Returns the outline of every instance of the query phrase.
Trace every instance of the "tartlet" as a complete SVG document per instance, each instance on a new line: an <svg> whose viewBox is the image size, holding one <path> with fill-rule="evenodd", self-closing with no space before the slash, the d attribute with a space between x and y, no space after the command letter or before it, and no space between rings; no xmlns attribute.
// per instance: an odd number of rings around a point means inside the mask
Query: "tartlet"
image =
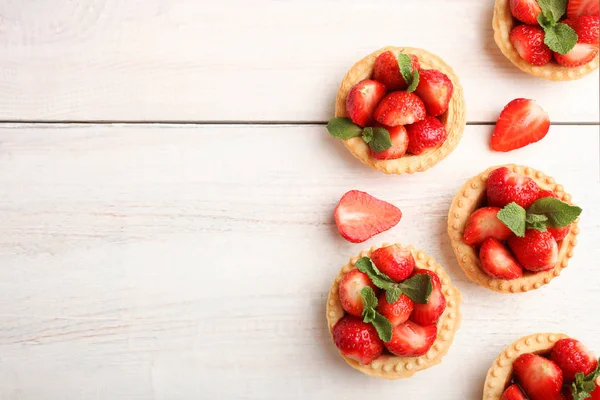
<svg viewBox="0 0 600 400"><path fill-rule="evenodd" d="M419 172L427 170L439 162L455 149L461 139L466 122L465 103L462 87L457 76L450 66L437 56L424 50L415 48L387 46L370 54L353 65L344 78L338 91L336 100L335 117L346 117L346 98L351 88L359 82L370 77L372 73L375 60L380 54L389 51L397 51L418 56L422 69L436 69L447 75L455 88L447 110L444 114L439 117L448 134L447 140L439 147L419 155L407 154L399 159L389 160L378 160L370 157L368 145L360 138L354 138L343 141L345 145L352 154L362 162L370 167L388 174L399 174Z"/></svg>
<svg viewBox="0 0 600 400"><path fill-rule="evenodd" d="M566 81L579 79L598 69L600 62L600 57L596 56L592 61L579 67L568 68L553 62L551 62L543 66L536 66L532 65L523 59L518 53L512 44L509 38L511 30L516 24L510 9L510 0L496 0L494 8L493 19L494 38L496 43L502 52L513 64L526 73L542 78L554 81Z"/></svg>
<svg viewBox="0 0 600 400"><path fill-rule="evenodd" d="M391 380L411 377L417 372L441 363L443 357L448 351L461 322L460 305L462 301L462 296L460 292L452 283L449 276L441 265L434 259L421 250L417 250L412 246L405 247L397 242L397 246L410 250L415 260L416 268L430 270L436 273L440 279L443 293L446 299L446 308L437 323L438 329L438 334L432 346L427 353L419 357L400 357L389 354L383 354L366 366L362 364L339 353L350 366L367 375ZM374 246L367 250L361 251L359 255L351 258L347 264L342 267L330 289L326 307L326 315L329 330L331 335L334 325L345 315L339 297L339 283L347 272L356 268L355 263L362 257L370 257L373 252L382 247L390 246L391 244L385 243L380 246Z"/></svg>
<svg viewBox="0 0 600 400"><path fill-rule="evenodd" d="M479 257L475 249L464 242L463 235L467 219L485 199L487 178L492 171L498 168L506 167L515 172L532 178L541 189L549 190L555 192L560 200L571 204L571 195L565 192L563 186L556 183L553 178L530 167L509 164L492 167L470 179L464 184L452 201L448 216L448 233L459 264L467 276L473 281L489 289L503 293L517 293L537 289L559 276L562 270L568 266L569 259L573 256L573 250L577 243L576 237L579 233L578 219L571 224L570 231L564 239L558 242L558 261L553 269L543 272L533 273L525 271L523 277L512 280L503 280L488 276L481 268Z"/></svg>

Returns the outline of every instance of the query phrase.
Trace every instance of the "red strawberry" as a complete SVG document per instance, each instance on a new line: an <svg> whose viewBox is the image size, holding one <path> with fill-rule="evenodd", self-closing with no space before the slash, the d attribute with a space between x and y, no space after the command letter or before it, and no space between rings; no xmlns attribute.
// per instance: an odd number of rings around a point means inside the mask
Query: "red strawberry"
<svg viewBox="0 0 600 400"><path fill-rule="evenodd" d="M568 25L575 30L578 36L577 44L578 43L594 44L598 45L600 38L600 18L597 16L582 16L564 20L563 23Z"/></svg>
<svg viewBox="0 0 600 400"><path fill-rule="evenodd" d="M491 172L487 182L487 195L488 205L501 208L512 202L515 202L527 210L537 199L539 191L538 185L529 177L512 172L506 167L501 167Z"/></svg>
<svg viewBox="0 0 600 400"><path fill-rule="evenodd" d="M373 325L363 322L362 319L352 316L346 316L337 322L332 331L334 342L342 354L347 357L355 360L364 365L368 364L380 355L383 350L383 342L379 337L377 332Z"/></svg>
<svg viewBox="0 0 600 400"><path fill-rule="evenodd" d="M480 250L479 255L482 270L487 274L492 277L505 280L510 280L519 278L523 276L523 270L514 257L502 243L496 239L492 238L488 238L483 243Z"/></svg>
<svg viewBox="0 0 600 400"><path fill-rule="evenodd" d="M387 302L386 294L382 293L379 298L379 301L377 311L388 319L394 327L398 325L402 324L408 320L414 308L414 302L406 295L402 294L397 301L391 304Z"/></svg>
<svg viewBox="0 0 600 400"><path fill-rule="evenodd" d="M388 92L406 89L408 85L402 76L400 72L397 53L391 51L387 51L382 53L376 58L374 66L372 79L373 79L384 84ZM411 54L412 64L413 69L419 69L420 65L417 56Z"/></svg>
<svg viewBox="0 0 600 400"><path fill-rule="evenodd" d="M365 241L375 235L391 228L399 222L402 216L402 212L395 206L372 196L367 193L356 190L351 190L345 194L340 200L334 212L335 220L340 234L349 241L355 243L360 243Z"/></svg>
<svg viewBox="0 0 600 400"><path fill-rule="evenodd" d="M385 346L391 353L401 357L417 357L425 354L432 346L437 336L437 329L436 325L421 326L409 320L402 324L395 327L392 332L392 337L390 343L384 343Z"/></svg>
<svg viewBox="0 0 600 400"><path fill-rule="evenodd" d="M517 379L527 395L532 400L559 400L561 395L561 388L563 381L562 371L555 363L543 357L531 353L527 353L518 357L513 364L513 371Z"/></svg>
<svg viewBox="0 0 600 400"><path fill-rule="evenodd" d="M536 0L510 0L510 9L513 16L520 21L526 24L533 25L538 25L537 16L541 11L541 9Z"/></svg>
<svg viewBox="0 0 600 400"><path fill-rule="evenodd" d="M527 400L527 399L519 387L515 384L513 384L506 389L502 396L500 400Z"/></svg>
<svg viewBox="0 0 600 400"><path fill-rule="evenodd" d="M590 62L595 59L599 52L598 46L591 44L577 43L567 54L563 55L559 53L554 53L555 60L561 65L569 68L581 66L586 64Z"/></svg>
<svg viewBox="0 0 600 400"><path fill-rule="evenodd" d="M587 15L590 16L598 16L600 13L600 3L596 0L569 0L567 7L567 17L570 18Z"/></svg>
<svg viewBox="0 0 600 400"><path fill-rule="evenodd" d="M425 118L425 107L423 101L415 94L402 91L393 92L384 97L374 111L374 118L380 123L387 126L408 125Z"/></svg>
<svg viewBox="0 0 600 400"><path fill-rule="evenodd" d="M406 127L409 139L408 152L416 155L421 154L426 151L437 147L444 143L448 137L447 132L443 124L435 117L431 116L427 116L425 119L416 122Z"/></svg>
<svg viewBox="0 0 600 400"><path fill-rule="evenodd" d="M589 350L579 341L571 338L567 338L556 341L549 358L562 370L565 383L570 383L575 381L575 373L581 373L588 375L598 367L598 360L593 353Z"/></svg>
<svg viewBox="0 0 600 400"><path fill-rule="evenodd" d="M593 390L591 394L591 398L588 400L600 400L600 379L599 379L597 380L596 381L596 389Z"/></svg>
<svg viewBox="0 0 600 400"><path fill-rule="evenodd" d="M377 268L386 275L396 282L400 282L410 277L415 268L415 260L410 250L402 248L396 245L392 245L386 247L380 248L372 252L371 258Z"/></svg>
<svg viewBox="0 0 600 400"><path fill-rule="evenodd" d="M512 231L501 221L497 217L497 213L502 209L495 207L484 207L478 209L469 216L466 223L463 237L465 242L466 243L473 246L481 244L486 238L494 238L504 242L512 235Z"/></svg>
<svg viewBox="0 0 600 400"><path fill-rule="evenodd" d="M518 25L512 29L509 38L516 51L520 56L522 58L530 64L537 66L543 66L550 62L552 58L552 52L548 46L544 43L544 30L538 26L522 25Z"/></svg>
<svg viewBox="0 0 600 400"><path fill-rule="evenodd" d="M390 138L392 143L392 147L388 149L381 152L374 152L370 149L370 157L381 160L388 160L401 158L406 153L408 146L409 141L406 129L403 125L399 125L394 127L384 127L390 134Z"/></svg>
<svg viewBox="0 0 600 400"><path fill-rule="evenodd" d="M546 271L552 269L558 261L558 247L556 241L550 232L543 232L533 229L527 229L524 237L512 236L508 241L509 246L522 267L530 271L535 272Z"/></svg>
<svg viewBox="0 0 600 400"><path fill-rule="evenodd" d="M415 92L424 102L427 113L434 116L439 116L446 112L449 103L453 93L453 84L447 75L437 70L429 70L419 70L420 77L419 82Z"/></svg>
<svg viewBox="0 0 600 400"><path fill-rule="evenodd" d="M426 304L415 303L413 312L410 319L421 326L425 326L435 324L443 313L446 307L446 300L442 292L442 286L439 277L432 271L424 269L421 269L414 272L412 276L419 274L425 274L431 276L432 291Z"/></svg>
<svg viewBox="0 0 600 400"><path fill-rule="evenodd" d="M378 294L378 289L367 275L357 269L353 269L344 275L339 284L339 295L342 307L348 313L355 316L360 317L364 309L364 303L360 291L365 287L369 286Z"/></svg>
<svg viewBox="0 0 600 400"><path fill-rule="evenodd" d="M557 242L564 239L568 234L570 230L570 226L565 226L567 227L557 228L552 228L548 227L547 229L552 235ZM558 198L558 196L553 192L546 190L541 190L538 198L551 197Z"/></svg>
<svg viewBox="0 0 600 400"><path fill-rule="evenodd" d="M501 113L496 124L491 140L491 148L496 151L506 152L520 148L536 142L544 138L548 132L550 127L550 121L547 113L533 100L520 98L512 101L507 104Z"/></svg>
<svg viewBox="0 0 600 400"><path fill-rule="evenodd" d="M353 122L363 127L370 125L372 121L373 111L379 103L386 93L385 87L382 83L372 80L367 79L358 83L350 90L346 99L346 112Z"/></svg>

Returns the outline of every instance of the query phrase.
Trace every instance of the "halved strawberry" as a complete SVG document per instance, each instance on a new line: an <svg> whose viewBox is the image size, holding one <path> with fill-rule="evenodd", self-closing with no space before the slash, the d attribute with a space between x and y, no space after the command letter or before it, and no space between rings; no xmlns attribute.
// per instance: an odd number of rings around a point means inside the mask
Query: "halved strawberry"
<svg viewBox="0 0 600 400"><path fill-rule="evenodd" d="M493 238L487 238L483 243L480 249L479 256L482 270L487 274L492 277L505 280L510 280L519 278L523 276L523 270L509 250L499 241Z"/></svg>
<svg viewBox="0 0 600 400"><path fill-rule="evenodd" d="M409 297L404 294L401 295L397 301L391 304L387 302L386 294L382 293L379 298L377 311L388 319L394 327L403 323L408 320L414 308L414 302Z"/></svg>
<svg viewBox="0 0 600 400"><path fill-rule="evenodd" d="M424 119L426 114L424 102L415 94L403 91L397 91L389 94L381 100L375 109L373 116L380 123L387 126L407 125Z"/></svg>
<svg viewBox="0 0 600 400"><path fill-rule="evenodd" d="M371 258L377 268L386 275L396 282L400 282L410 277L415 268L415 260L410 250L402 248L396 245L389 246L380 248L372 252Z"/></svg>
<svg viewBox="0 0 600 400"><path fill-rule="evenodd" d="M425 326L435 324L443 313L446 307L446 300L442 291L442 286L439 277L432 271L424 269L420 269L414 272L413 276L420 274L426 274L430 276L432 285L432 291L428 299L427 304L414 303L414 309L410 319L421 326Z"/></svg>
<svg viewBox="0 0 600 400"><path fill-rule="evenodd" d="M600 17L596 16L582 16L564 20L563 22L573 28L578 36L577 43L593 44L598 45L600 41Z"/></svg>
<svg viewBox="0 0 600 400"><path fill-rule="evenodd" d="M406 89L408 85L404 79L400 72L397 52L387 51L382 53L376 58L373 69L373 74L372 79L373 79L384 84L388 92ZM417 56L410 54L413 69L419 69L420 65Z"/></svg>
<svg viewBox="0 0 600 400"><path fill-rule="evenodd" d="M353 269L344 275L339 284L339 295L342 308L348 313L358 317L362 316L364 308L364 303L360 292L365 287L370 286L377 294L379 289L374 285L368 275L362 272L357 269Z"/></svg>
<svg viewBox="0 0 600 400"><path fill-rule="evenodd" d="M515 202L527 210L538 198L540 188L534 180L528 177L511 171L506 167L501 167L491 172L487 181L487 195L488 205L501 208L512 202Z"/></svg>
<svg viewBox="0 0 600 400"><path fill-rule="evenodd" d="M407 126L406 127L409 139L408 152L417 155L440 146L445 142L448 136L444 126L436 117L428 116L421 120Z"/></svg>
<svg viewBox="0 0 600 400"><path fill-rule="evenodd" d="M518 20L526 24L533 25L538 25L537 16L542 11L539 5L536 0L510 0L510 9L513 16Z"/></svg>
<svg viewBox="0 0 600 400"><path fill-rule="evenodd" d="M506 389L502 396L500 400L527 400L527 399L517 384L513 384Z"/></svg>
<svg viewBox="0 0 600 400"><path fill-rule="evenodd" d="M557 243L550 232L543 232L533 229L527 229L524 237L513 236L508 240L508 244L513 253L521 266L526 269L533 272L547 271L553 268L558 261L558 248Z"/></svg>
<svg viewBox="0 0 600 400"><path fill-rule="evenodd" d="M420 77L419 82L415 92L423 101L428 114L434 116L439 116L446 112L453 93L453 86L452 82L447 75L437 70L429 69L431 70L419 70Z"/></svg>
<svg viewBox="0 0 600 400"><path fill-rule="evenodd" d="M463 236L465 243L474 246L481 244L486 238L494 238L503 241L507 240L512 234L512 231L501 221L497 218L497 214L501 209L497 207L484 207L478 209L469 216L466 223Z"/></svg>
<svg viewBox="0 0 600 400"><path fill-rule="evenodd" d="M550 62L552 58L552 52L548 46L544 43L544 30L538 26L522 25L518 25L512 29L509 38L513 46L522 59L535 66L543 66Z"/></svg>
<svg viewBox="0 0 600 400"><path fill-rule="evenodd" d="M393 227L401 220L402 214L401 210L391 204L373 197L367 193L356 190L351 190L345 194L340 200L334 212L335 219L338 230L342 236L352 243L360 243L365 241L375 235Z"/></svg>
<svg viewBox="0 0 600 400"><path fill-rule="evenodd" d="M549 357L562 370L564 380L567 384L575 381L575 374L580 373L587 375L594 371L598 365L598 360L592 352L578 340L570 338L565 338L556 342Z"/></svg>
<svg viewBox="0 0 600 400"><path fill-rule="evenodd" d="M386 94L385 86L381 83L373 80L366 79L356 84L349 92L346 99L346 112L353 122L363 127L370 125L372 121L373 112L375 108Z"/></svg>
<svg viewBox="0 0 600 400"><path fill-rule="evenodd" d="M587 15L590 16L596 16L600 15L600 3L596 0L569 0L567 6L567 17L570 18Z"/></svg>
<svg viewBox="0 0 600 400"><path fill-rule="evenodd" d="M513 363L513 371L518 381L528 397L532 400L560 400L561 388L563 381L562 371L554 362L536 354L527 353L519 356Z"/></svg>
<svg viewBox="0 0 600 400"><path fill-rule="evenodd" d="M406 129L403 125L399 125L394 127L390 127L384 126L384 128L388 130L392 144L390 148L381 152L374 152L370 149L370 156L375 159L384 160L398 159L405 155L408 147L409 141Z"/></svg>
<svg viewBox="0 0 600 400"><path fill-rule="evenodd" d="M559 228L553 228L547 227L547 231L551 233L554 238L557 242L564 239L570 231L570 226ZM546 190L541 190L538 198L550 197L557 198L559 197L553 192Z"/></svg>
<svg viewBox="0 0 600 400"><path fill-rule="evenodd" d="M380 355L383 351L383 342L379 337L375 327L371 324L363 322L361 318L350 316L345 316L335 324L332 330L333 339L335 344L343 355L347 357L355 360L364 365L368 364Z"/></svg>
<svg viewBox="0 0 600 400"><path fill-rule="evenodd" d="M533 100L520 98L512 101L507 104L499 116L495 129L491 138L491 148L496 151L506 152L517 149L538 141L544 138L548 132L550 127L550 121L547 113Z"/></svg>
<svg viewBox="0 0 600 400"><path fill-rule="evenodd" d="M437 325L421 326L409 320L402 324L395 327L392 332L392 337L390 342L383 344L391 353L400 357L417 357L425 354L432 346L437 336Z"/></svg>
<svg viewBox="0 0 600 400"><path fill-rule="evenodd" d="M599 52L598 46L593 44L577 43L568 53L564 55L559 53L554 53L555 60L561 65L569 68L581 66L586 64L590 62L595 59Z"/></svg>

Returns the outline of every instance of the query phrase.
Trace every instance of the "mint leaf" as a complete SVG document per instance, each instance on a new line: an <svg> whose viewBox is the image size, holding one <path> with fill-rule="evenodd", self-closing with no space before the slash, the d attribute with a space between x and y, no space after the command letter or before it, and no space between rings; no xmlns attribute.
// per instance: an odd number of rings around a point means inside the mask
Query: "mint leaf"
<svg viewBox="0 0 600 400"><path fill-rule="evenodd" d="M384 316L377 312L376 313L375 318L371 323L376 329L380 338L387 343L391 341L393 328L390 321Z"/></svg>
<svg viewBox="0 0 600 400"><path fill-rule="evenodd" d="M544 222L548 220L548 217L544 215L532 214L527 214L526 218L526 222L529 224L532 224Z"/></svg>
<svg viewBox="0 0 600 400"><path fill-rule="evenodd" d="M348 118L336 117L329 121L327 125L327 128L331 136L341 139L346 140L351 138L360 136L363 131L361 127L355 124Z"/></svg>
<svg viewBox="0 0 600 400"><path fill-rule="evenodd" d="M380 272L369 257L363 257L354 264L358 270L368 275L374 285L381 289L389 288L389 285L394 283L388 276Z"/></svg>
<svg viewBox="0 0 600 400"><path fill-rule="evenodd" d="M533 214L544 215L548 218L546 225L553 228L561 228L569 225L578 218L582 211L581 207L574 206L552 197L545 197L535 201L527 211L528 214Z"/></svg>
<svg viewBox="0 0 600 400"><path fill-rule="evenodd" d="M414 70L412 80L406 90L407 92L411 92L415 91L418 85L420 80L420 76L418 70Z"/></svg>
<svg viewBox="0 0 600 400"><path fill-rule="evenodd" d="M373 133L372 138L369 142L367 142L372 151L377 152L381 152L386 150L393 146L391 141L389 132L385 128L379 127L374 127L376 128L371 128Z"/></svg>
<svg viewBox="0 0 600 400"><path fill-rule="evenodd" d="M537 0L538 3L543 12L546 16L551 15L554 21L558 22L563 15L565 14L568 0Z"/></svg>
<svg viewBox="0 0 600 400"><path fill-rule="evenodd" d="M395 285L391 285L386 291L386 299L389 304L392 304L396 302L400 297L403 293L401 289Z"/></svg>
<svg viewBox="0 0 600 400"><path fill-rule="evenodd" d="M389 342L391 340L392 332L392 326L390 322L387 318L376 311L376 308L378 304L378 300L372 288L368 286L361 289L361 297L362 297L364 306L362 316L363 314L363 322L372 324L378 332L378 336L385 342Z"/></svg>
<svg viewBox="0 0 600 400"><path fill-rule="evenodd" d="M374 131L373 128L369 127L365 127L362 131L362 137L365 142L365 143L369 144L373 139L374 135Z"/></svg>
<svg viewBox="0 0 600 400"><path fill-rule="evenodd" d="M585 376L581 373L575 373L575 382L572 383L572 394L574 400L583 400L587 399L591 397L591 393L596 389L596 381L600 376L600 358L599 363L596 370Z"/></svg>
<svg viewBox="0 0 600 400"><path fill-rule="evenodd" d="M417 303L422 304L428 304L428 299L432 291L432 285L430 276L426 274L417 274L412 277L404 281L397 284L401 291L412 300Z"/></svg>
<svg viewBox="0 0 600 400"><path fill-rule="evenodd" d="M526 210L515 202L511 202L511 203L507 205L501 210L497 214L497 218L501 221L515 234L520 237L524 237L526 228Z"/></svg>
<svg viewBox="0 0 600 400"><path fill-rule="evenodd" d="M398 57L398 61L400 72L405 81L408 85L407 92L412 92L416 89L419 82L419 74L417 70L413 70L412 62L412 58L408 55L403 53L399 53Z"/></svg>
<svg viewBox="0 0 600 400"><path fill-rule="evenodd" d="M575 31L567 25L563 23L557 23L556 25L545 29L544 42L550 49L561 54L567 54L575 45L577 43L578 37Z"/></svg>
<svg viewBox="0 0 600 400"><path fill-rule="evenodd" d="M542 12L538 14L537 19L538 22L542 28L547 29L552 28L556 23L553 16L551 12L547 11L546 12Z"/></svg>
<svg viewBox="0 0 600 400"><path fill-rule="evenodd" d="M362 289L361 290L361 296L363 300L364 306L365 309L370 308L376 308L378 304L378 300L372 288L368 286L367 286Z"/></svg>

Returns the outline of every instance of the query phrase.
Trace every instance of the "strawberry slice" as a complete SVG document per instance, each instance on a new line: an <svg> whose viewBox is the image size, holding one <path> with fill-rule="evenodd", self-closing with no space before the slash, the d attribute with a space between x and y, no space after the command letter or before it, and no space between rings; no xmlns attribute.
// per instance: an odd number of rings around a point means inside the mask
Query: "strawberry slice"
<svg viewBox="0 0 600 400"><path fill-rule="evenodd" d="M424 102L427 114L434 116L439 116L445 113L447 109L453 93L453 86L452 82L447 75L437 70L419 70L420 77L419 82L415 92Z"/></svg>
<svg viewBox="0 0 600 400"><path fill-rule="evenodd" d="M342 236L352 243L360 243L365 241L375 235L391 228L397 224L401 220L402 214L401 210L391 204L373 197L367 193L356 190L351 190L345 194L340 200L334 212L335 219L338 230Z"/></svg>
<svg viewBox="0 0 600 400"><path fill-rule="evenodd" d="M592 352L578 340L570 338L565 338L556 342L549 357L562 371L564 380L567 384L575 381L575 374L580 373L587 375L596 370L598 364L598 360Z"/></svg>
<svg viewBox="0 0 600 400"><path fill-rule="evenodd" d="M552 361L535 354L527 353L518 357L513 364L513 371L518 381L528 397L532 400L560 400L560 394L563 381L563 374L559 367Z"/></svg>
<svg viewBox="0 0 600 400"><path fill-rule="evenodd" d="M526 396L523 393L519 387L515 384L513 384L506 389L502 396L500 400L527 400Z"/></svg>
<svg viewBox="0 0 600 400"><path fill-rule="evenodd" d="M523 270L514 257L502 243L496 239L492 238L488 238L483 243L480 250L479 255L482 270L487 274L492 277L505 280L510 280L519 278L523 276Z"/></svg>
<svg viewBox="0 0 600 400"><path fill-rule="evenodd" d="M569 68L581 66L586 64L590 62L595 59L599 52L598 46L594 44L577 43L568 53L564 55L559 53L554 52L554 57L557 62L561 65Z"/></svg>
<svg viewBox="0 0 600 400"><path fill-rule="evenodd" d="M558 244L549 231L543 232L533 229L527 229L524 237L513 236L508 240L508 244L513 253L521 266L526 269L533 272L547 271L553 268L558 261Z"/></svg>
<svg viewBox="0 0 600 400"><path fill-rule="evenodd" d="M402 324L395 327L392 332L392 337L390 342L384 344L387 349L393 354L402 357L417 357L425 354L432 346L437 336L437 325L421 326L409 320Z"/></svg>
<svg viewBox="0 0 600 400"><path fill-rule="evenodd" d="M391 51L387 51L382 53L376 58L373 69L373 79L384 84L388 92L407 89L408 85L404 79L400 72L397 53ZM420 65L417 56L410 54L413 69L419 69Z"/></svg>
<svg viewBox="0 0 600 400"><path fill-rule="evenodd" d="M422 100L416 94L402 91L393 92L384 97L374 111L374 118L380 123L387 126L407 125L421 120L425 118L426 114L425 106Z"/></svg>
<svg viewBox="0 0 600 400"><path fill-rule="evenodd" d="M512 231L501 221L497 218L497 214L501 209L497 207L484 207L478 209L470 215L467 220L463 236L465 243L474 246L481 244L486 238L494 238L504 242L512 235Z"/></svg>
<svg viewBox="0 0 600 400"><path fill-rule="evenodd" d="M379 270L395 282L401 282L410 277L415 268L415 260L410 250L402 248L396 245L393 245L381 248L374 251L371 256L372 261Z"/></svg>
<svg viewBox="0 0 600 400"><path fill-rule="evenodd" d="M437 148L445 142L448 136L444 125L436 117L428 116L422 120L406 126L409 140L408 151L412 154L419 155L429 150Z"/></svg>
<svg viewBox="0 0 600 400"><path fill-rule="evenodd" d="M404 156L407 150L409 142L408 135L406 129L403 125L399 125L394 127L390 127L384 126L384 128L388 130L392 144L390 148L381 152L374 152L370 149L370 157L380 160L388 160L402 158L400 157Z"/></svg>
<svg viewBox="0 0 600 400"><path fill-rule="evenodd" d="M415 303L413 312L410 319L421 326L425 326L435 324L443 313L446 307L446 300L443 294L440 279L434 272L425 269L421 269L416 271L413 275L422 274L426 274L431 277L432 291L426 304Z"/></svg>
<svg viewBox="0 0 600 400"><path fill-rule="evenodd" d="M533 100L520 98L512 101L506 105L500 115L491 139L491 148L496 151L505 152L517 149L538 141L544 138L548 132L550 127L550 121L547 113Z"/></svg>
<svg viewBox="0 0 600 400"><path fill-rule="evenodd" d="M414 308L414 302L406 295L402 294L397 301L391 304L387 302L386 294L382 293L379 298L379 301L377 311L388 319L392 325L394 327L404 323L408 320Z"/></svg>
<svg viewBox="0 0 600 400"><path fill-rule="evenodd" d="M501 167L491 172L487 181L487 195L488 205L501 208L512 202L515 202L527 210L538 198L540 189L536 182L529 177L512 172L506 167Z"/></svg>
<svg viewBox="0 0 600 400"><path fill-rule="evenodd" d="M570 18L581 16L596 16L600 15L600 3L596 0L569 0L567 6L567 17Z"/></svg>
<svg viewBox="0 0 600 400"><path fill-rule="evenodd" d="M346 99L346 112L353 122L363 127L370 125L372 121L373 110L385 95L386 91L385 87L382 83L372 80L367 79L358 83L350 90Z"/></svg>
<svg viewBox="0 0 600 400"><path fill-rule="evenodd" d="M543 66L550 62L552 58L552 52L548 46L544 43L544 30L538 26L520 25L513 28L509 36L509 39L517 52L520 56L522 58L530 64L537 66Z"/></svg>
<svg viewBox="0 0 600 400"><path fill-rule="evenodd" d="M539 5L536 0L510 0L510 9L513 16L520 21L526 24L533 25L538 25L537 16L542 11Z"/></svg>
<svg viewBox="0 0 600 400"><path fill-rule="evenodd" d="M573 28L578 36L577 43L593 44L598 45L600 41L600 18L597 16L582 16L564 20L563 22Z"/></svg>
<svg viewBox="0 0 600 400"><path fill-rule="evenodd" d="M570 231L570 226L559 228L553 228L547 227L547 231L551 233L554 238L557 242L564 239ZM539 198L549 197L558 198L558 196L553 192L546 190L541 190L538 197Z"/></svg>
<svg viewBox="0 0 600 400"><path fill-rule="evenodd" d="M362 316L364 308L364 303L360 292L363 288L368 286L372 288L377 295L379 289L374 285L368 275L362 272L357 269L353 269L344 275L339 284L339 295L342 307L348 313L358 317Z"/></svg>
<svg viewBox="0 0 600 400"><path fill-rule="evenodd" d="M335 344L343 355L356 361L364 365L368 364L380 355L383 351L383 342L379 337L375 327L371 324L363 322L362 319L352 316L345 316L336 323L332 330L333 339Z"/></svg>

